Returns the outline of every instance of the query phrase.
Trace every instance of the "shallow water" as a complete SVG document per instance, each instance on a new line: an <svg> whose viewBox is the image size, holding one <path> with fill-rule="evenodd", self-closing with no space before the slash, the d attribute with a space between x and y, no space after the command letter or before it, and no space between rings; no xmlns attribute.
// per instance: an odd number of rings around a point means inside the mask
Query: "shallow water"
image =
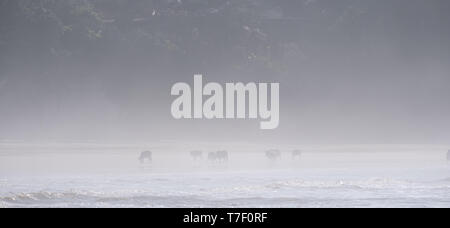
<svg viewBox="0 0 450 228"><path fill-rule="evenodd" d="M233 145L226 148L230 153L230 161L221 163L210 162L205 159L195 161L189 157L188 149L182 149L184 145L154 147L153 163L141 164L137 161L140 147L128 146L53 145L40 147L33 145L1 145L0 156L0 207L450 207L450 164L446 161L444 147L436 146L406 146L398 147L358 146L326 147L322 146L306 147L300 159L292 160L288 147L282 149L283 153L280 160L273 162L266 158L260 148L238 145Z"/></svg>

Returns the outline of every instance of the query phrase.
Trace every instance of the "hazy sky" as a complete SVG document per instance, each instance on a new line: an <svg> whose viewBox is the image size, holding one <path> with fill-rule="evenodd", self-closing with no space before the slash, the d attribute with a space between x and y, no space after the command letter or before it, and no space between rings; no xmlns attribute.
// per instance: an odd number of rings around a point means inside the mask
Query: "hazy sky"
<svg viewBox="0 0 450 228"><path fill-rule="evenodd" d="M143 1L131 1L126 5L90 0L93 11L82 10L76 16L64 3L49 5L45 14L39 9L28 18L20 6L35 9L30 1L21 0L19 5L6 0L1 0L0 24L0 139L4 140L141 142L158 140L233 141L307 143L431 143L450 144L450 31L449 0L376 0L234 1L214 1L202 5L200 1L157 1L148 4ZM170 111L171 102L170 89L174 83L181 81L192 84L194 73L202 73L206 80L222 83L231 82L280 82L280 126L275 130L259 130L259 120L173 120ZM98 17L91 21L92 11ZM87 12L91 17L82 17Z"/></svg>

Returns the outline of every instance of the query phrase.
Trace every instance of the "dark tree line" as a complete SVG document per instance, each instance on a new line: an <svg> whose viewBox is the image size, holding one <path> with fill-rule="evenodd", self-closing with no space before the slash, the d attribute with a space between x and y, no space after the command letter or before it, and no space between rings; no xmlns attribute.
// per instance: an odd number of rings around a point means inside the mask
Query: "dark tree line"
<svg viewBox="0 0 450 228"><path fill-rule="evenodd" d="M212 59L219 61L232 60L239 64L259 64L266 67L279 67L288 57L300 59L312 54L321 46L332 45L338 46L366 44L362 37L378 33L386 33L394 37L396 28L412 36L433 31L431 27L446 17L438 14L449 8L448 1L435 0L430 5L418 0L373 1L367 0L342 0L338 1L316 0L281 1L258 0L78 0L0 0L0 61L23 58L95 58L116 53L129 53L137 56L172 59L183 62L206 63ZM420 28L422 20L429 23ZM448 38L448 30L441 33Z"/></svg>

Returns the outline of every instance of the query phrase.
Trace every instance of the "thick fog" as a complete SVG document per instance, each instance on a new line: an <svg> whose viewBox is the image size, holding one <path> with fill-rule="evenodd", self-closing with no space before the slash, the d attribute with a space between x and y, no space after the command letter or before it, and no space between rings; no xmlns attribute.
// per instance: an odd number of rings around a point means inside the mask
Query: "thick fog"
<svg viewBox="0 0 450 228"><path fill-rule="evenodd" d="M69 0L0 0L0 207L449 207L450 113L450 1L446 0L194 0ZM195 73L203 75L204 83L279 83L279 126L271 130L260 130L260 119L175 119L170 110L175 97L170 94L174 83L183 82L193 86Z"/></svg>
<svg viewBox="0 0 450 228"><path fill-rule="evenodd" d="M314 143L381 143L448 144L450 136L450 104L448 100L450 93L450 34L449 17L450 4L444 0L399 0L391 1L351 0L331 1L319 0L285 1L198 1L194 0L132 1L60 1L1 0L0 5L0 135L1 140L101 142L143 142L163 140L186 141L220 141ZM280 82L280 126L274 130L260 130L256 120L175 120L170 113L170 105L175 97L170 95L170 87L177 82L193 83L193 74L203 74L206 82Z"/></svg>

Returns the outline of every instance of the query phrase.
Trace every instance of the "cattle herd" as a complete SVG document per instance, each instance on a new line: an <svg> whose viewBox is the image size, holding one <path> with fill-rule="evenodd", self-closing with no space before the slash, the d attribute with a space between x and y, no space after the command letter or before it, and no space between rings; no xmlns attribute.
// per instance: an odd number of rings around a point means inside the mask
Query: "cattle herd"
<svg viewBox="0 0 450 228"><path fill-rule="evenodd" d="M219 150L217 151L211 151L206 154L206 159L211 162L215 162L220 163L229 161L229 155L228 151L224 150ZM276 149L271 149L264 152L266 158L271 161L275 161L281 159L281 151ZM139 160L141 163L150 162L152 161L152 151L142 151L139 157ZM204 153L200 150L194 150L189 152L190 156L194 161L201 160L204 158ZM297 149L291 151L291 159L294 160L300 159L302 151Z"/></svg>
<svg viewBox="0 0 450 228"><path fill-rule="evenodd" d="M221 163L222 162L227 162L229 159L229 154L227 150L223 150L208 152L206 157L208 161L213 162ZM265 151L264 156L270 161L276 161L281 159L281 151L277 149L272 149ZM141 163L150 162L152 161L152 152L147 150L140 153L139 160ZM190 151L191 158L195 161L203 159L203 151L199 150ZM291 151L291 160L297 160L301 158L302 151L297 149ZM448 150L447 155L447 161L450 162L450 150Z"/></svg>

